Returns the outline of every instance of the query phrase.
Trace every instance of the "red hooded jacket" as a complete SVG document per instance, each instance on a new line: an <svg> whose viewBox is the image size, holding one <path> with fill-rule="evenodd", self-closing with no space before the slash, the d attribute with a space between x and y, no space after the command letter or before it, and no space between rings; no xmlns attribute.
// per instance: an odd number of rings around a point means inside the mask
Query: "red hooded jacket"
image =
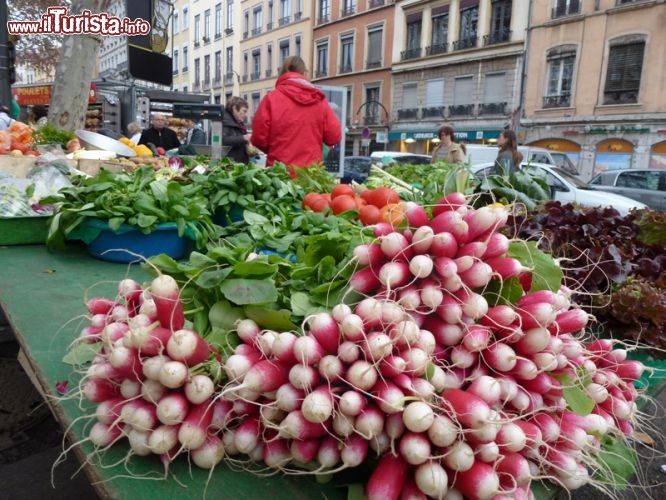
<svg viewBox="0 0 666 500"><path fill-rule="evenodd" d="M281 162L289 166L305 167L322 161L322 149L324 144L330 147L341 142L341 125L335 113L327 101L323 92L317 88L300 73L290 72L282 75L277 80L275 90L267 94L262 100L253 117L251 143L267 154L266 165L270 166L277 162Z"/></svg>

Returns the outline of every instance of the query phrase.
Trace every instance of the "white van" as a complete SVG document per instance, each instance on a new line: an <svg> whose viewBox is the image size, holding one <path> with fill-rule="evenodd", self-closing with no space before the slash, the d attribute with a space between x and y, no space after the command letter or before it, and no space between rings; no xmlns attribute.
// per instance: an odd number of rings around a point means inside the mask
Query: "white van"
<svg viewBox="0 0 666 500"><path fill-rule="evenodd" d="M407 152L385 151L375 151L370 154L372 165L383 167L390 163L413 164L431 164L431 156L427 155Z"/></svg>
<svg viewBox="0 0 666 500"><path fill-rule="evenodd" d="M497 146L484 145L480 144L464 144L466 152L467 163L468 163L472 166L489 162L493 162L496 160L499 150Z"/></svg>
<svg viewBox="0 0 666 500"><path fill-rule="evenodd" d="M528 146L519 146L518 149L523 155L523 161L530 163L538 163L558 166L567 172L574 175L578 175L579 173L576 167L565 153L560 151L555 151L544 148Z"/></svg>

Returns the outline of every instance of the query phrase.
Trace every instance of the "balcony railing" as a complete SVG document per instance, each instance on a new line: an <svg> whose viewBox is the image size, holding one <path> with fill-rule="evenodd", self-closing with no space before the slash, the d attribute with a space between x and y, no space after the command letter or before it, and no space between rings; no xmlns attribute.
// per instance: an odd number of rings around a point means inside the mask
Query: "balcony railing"
<svg viewBox="0 0 666 500"><path fill-rule="evenodd" d="M290 16L286 16L284 17L283 17L278 20L278 24L279 26L283 26L289 24L290 22Z"/></svg>
<svg viewBox="0 0 666 500"><path fill-rule="evenodd" d="M253 72L250 74L250 78L252 81L257 80L260 78L260 72L256 71L258 72Z"/></svg>
<svg viewBox="0 0 666 500"><path fill-rule="evenodd" d="M604 94L603 105L621 104L629 104L638 102L638 89L626 89L628 90L609 91L605 91Z"/></svg>
<svg viewBox="0 0 666 500"><path fill-rule="evenodd" d="M266 29L267 31L271 31L273 28L273 22L269 22L268 24L267 22Z"/></svg>
<svg viewBox="0 0 666 500"><path fill-rule="evenodd" d="M254 36L261 34L262 30L261 26L256 28L252 29L251 33L253 37Z"/></svg>
<svg viewBox="0 0 666 500"><path fill-rule="evenodd" d="M244 32L243 33L243 39L247 39L249 37L249 33L246 31Z"/></svg>
<svg viewBox="0 0 666 500"><path fill-rule="evenodd" d="M366 64L366 69L371 69L380 68L382 65L381 61L367 61Z"/></svg>
<svg viewBox="0 0 666 500"><path fill-rule="evenodd" d="M423 119L430 118L443 118L445 113L445 106L437 106L435 107L425 107L421 109L421 115Z"/></svg>
<svg viewBox="0 0 666 500"><path fill-rule="evenodd" d="M248 75L246 74L244 75L243 75L242 79L243 83L246 83L248 80Z"/></svg>
<svg viewBox="0 0 666 500"><path fill-rule="evenodd" d="M201 83L200 81L196 81L193 85L193 90L194 92L198 92L201 91Z"/></svg>
<svg viewBox="0 0 666 500"><path fill-rule="evenodd" d="M500 103L481 103L479 106L479 115L502 115L506 114L506 110L507 104L505 101Z"/></svg>
<svg viewBox="0 0 666 500"><path fill-rule="evenodd" d="M228 35L234 34L232 33L234 32L232 27L227 27L225 30L225 34Z"/></svg>
<svg viewBox="0 0 666 500"><path fill-rule="evenodd" d="M426 55L434 55L438 54L445 53L448 51L448 46L447 42L442 44L437 44L430 46L426 47Z"/></svg>
<svg viewBox="0 0 666 500"><path fill-rule="evenodd" d="M562 2L552 9L551 18L557 18L580 14L580 0L570 0L568 3Z"/></svg>
<svg viewBox="0 0 666 500"><path fill-rule="evenodd" d="M543 96L543 108L547 108L566 107L570 106L570 93L564 93L566 94Z"/></svg>
<svg viewBox="0 0 666 500"><path fill-rule="evenodd" d="M632 3L636 3L645 2L649 0L616 0L615 5L618 6L624 5Z"/></svg>
<svg viewBox="0 0 666 500"><path fill-rule="evenodd" d="M321 24L328 23L330 19L330 15L328 14L323 14L317 18L317 24Z"/></svg>
<svg viewBox="0 0 666 500"><path fill-rule="evenodd" d="M213 79L213 87L217 87L221 86L221 76L218 76Z"/></svg>
<svg viewBox="0 0 666 500"><path fill-rule="evenodd" d="M483 45L486 46L506 42L510 40L511 38L512 31L507 29L501 29L493 32L483 37Z"/></svg>
<svg viewBox="0 0 666 500"><path fill-rule="evenodd" d="M185 65L182 69L183 74L184 73L188 71L188 67L186 66Z"/></svg>
<svg viewBox="0 0 666 500"><path fill-rule="evenodd" d="M272 69L266 69L265 72L265 77L268 78L272 76Z"/></svg>
<svg viewBox="0 0 666 500"><path fill-rule="evenodd" d="M452 45L453 50L461 50L476 47L477 43L477 36L471 36L469 37L465 37L453 42Z"/></svg>
<svg viewBox="0 0 666 500"><path fill-rule="evenodd" d="M209 79L208 80L204 80L202 86L203 91L207 91L210 90L211 86L211 83Z"/></svg>
<svg viewBox="0 0 666 500"><path fill-rule="evenodd" d="M449 116L472 116L474 112L474 104L465 104L463 105L450 105L448 109Z"/></svg>
<svg viewBox="0 0 666 500"><path fill-rule="evenodd" d="M232 72L230 73L226 73L224 76L224 84L227 85L232 84L233 82L234 77L234 73Z"/></svg>
<svg viewBox="0 0 666 500"><path fill-rule="evenodd" d="M418 116L418 108L402 108L404 109L399 109L397 110L397 114L398 120L403 120L416 119Z"/></svg>
<svg viewBox="0 0 666 500"><path fill-rule="evenodd" d="M352 15L355 14L355 7L351 6L343 9L342 8L341 17L347 17Z"/></svg>
<svg viewBox="0 0 666 500"><path fill-rule="evenodd" d="M210 42L211 40L209 36L203 36L202 41L203 39L204 44L206 44Z"/></svg>
<svg viewBox="0 0 666 500"><path fill-rule="evenodd" d="M401 60L406 60L413 59L421 57L422 49L419 47L415 48L411 48L401 52Z"/></svg>
<svg viewBox="0 0 666 500"><path fill-rule="evenodd" d="M326 69L320 69L322 70L317 70L315 73L315 77L318 78L326 77L328 73Z"/></svg>
<svg viewBox="0 0 666 500"><path fill-rule="evenodd" d="M348 73L352 72L352 66L350 65L341 65L339 68L339 73Z"/></svg>
<svg viewBox="0 0 666 500"><path fill-rule="evenodd" d="M364 124L367 125L377 125L380 123L379 120L379 116L376 114L367 114L365 115L364 116Z"/></svg>
<svg viewBox="0 0 666 500"><path fill-rule="evenodd" d="M372 8L379 7L385 5L385 0L370 0L369 3L369 7Z"/></svg>
<svg viewBox="0 0 666 500"><path fill-rule="evenodd" d="M199 40L195 40L194 43L194 47L196 48L200 46L200 42Z"/></svg>
<svg viewBox="0 0 666 500"><path fill-rule="evenodd" d="M294 15L294 21L298 21L302 19L302 12L296 12Z"/></svg>

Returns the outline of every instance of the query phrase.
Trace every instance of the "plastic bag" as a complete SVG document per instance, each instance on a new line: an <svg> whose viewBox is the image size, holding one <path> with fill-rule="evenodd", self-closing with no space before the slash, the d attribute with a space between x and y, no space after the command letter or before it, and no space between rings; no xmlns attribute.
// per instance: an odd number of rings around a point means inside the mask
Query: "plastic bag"
<svg viewBox="0 0 666 500"><path fill-rule="evenodd" d="M27 178L33 183L33 188L29 194L29 203L37 213L52 213L53 207L44 206L40 204L40 200L48 196L54 195L58 193L60 189L72 186L67 174L69 170L67 166L56 162L44 165L35 167L28 173Z"/></svg>

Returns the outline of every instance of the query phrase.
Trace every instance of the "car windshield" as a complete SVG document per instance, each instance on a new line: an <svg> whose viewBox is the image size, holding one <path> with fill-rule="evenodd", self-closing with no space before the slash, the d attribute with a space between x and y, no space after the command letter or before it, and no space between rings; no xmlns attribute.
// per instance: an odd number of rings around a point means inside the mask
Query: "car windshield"
<svg viewBox="0 0 666 500"><path fill-rule="evenodd" d="M552 167L551 165L551 170L558 174L568 182L578 188L587 188L589 189L588 185L584 182L578 177L568 172L561 168L557 167Z"/></svg>
<svg viewBox="0 0 666 500"><path fill-rule="evenodd" d="M566 154L562 153L550 153L557 166L573 174L578 173L577 168Z"/></svg>

